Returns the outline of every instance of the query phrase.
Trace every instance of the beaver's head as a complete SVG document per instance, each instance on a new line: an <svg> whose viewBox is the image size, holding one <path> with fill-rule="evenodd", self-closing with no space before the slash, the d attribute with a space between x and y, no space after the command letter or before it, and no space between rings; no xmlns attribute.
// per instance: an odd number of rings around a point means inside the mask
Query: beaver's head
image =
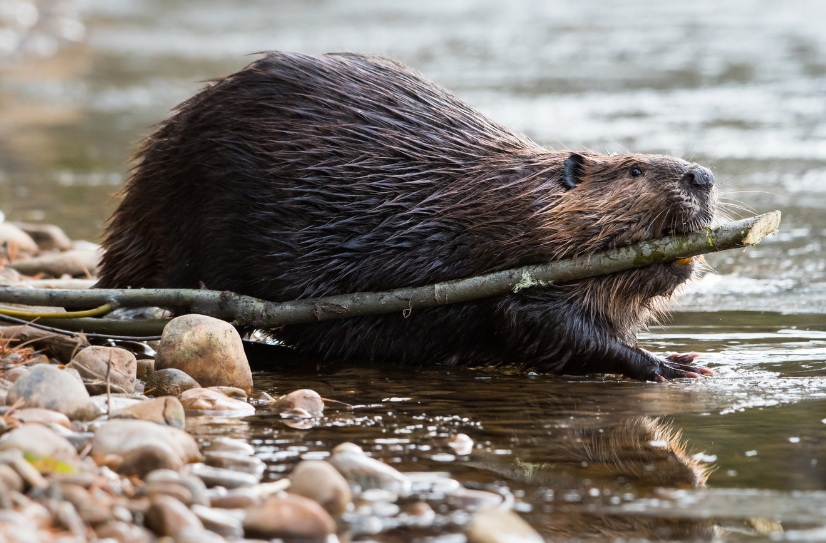
<svg viewBox="0 0 826 543"><path fill-rule="evenodd" d="M705 167L669 156L637 154L606 155L590 152L565 154L556 180L561 190L542 211L544 238L551 241L554 258L579 257L653 238L693 231L709 225L715 218L716 200L713 173ZM596 312L605 315L620 330L636 329L633 323L641 321L679 286L691 278L697 267L697 258L686 264L672 262L578 282L569 286Z"/></svg>

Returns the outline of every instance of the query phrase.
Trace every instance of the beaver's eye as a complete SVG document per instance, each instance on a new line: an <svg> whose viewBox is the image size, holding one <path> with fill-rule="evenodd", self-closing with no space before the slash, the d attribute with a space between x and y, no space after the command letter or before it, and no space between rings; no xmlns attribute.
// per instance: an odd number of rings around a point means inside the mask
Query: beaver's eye
<svg viewBox="0 0 826 543"><path fill-rule="evenodd" d="M633 177L637 177L641 176L643 172L640 168L636 167L635 167L630 170L630 175Z"/></svg>

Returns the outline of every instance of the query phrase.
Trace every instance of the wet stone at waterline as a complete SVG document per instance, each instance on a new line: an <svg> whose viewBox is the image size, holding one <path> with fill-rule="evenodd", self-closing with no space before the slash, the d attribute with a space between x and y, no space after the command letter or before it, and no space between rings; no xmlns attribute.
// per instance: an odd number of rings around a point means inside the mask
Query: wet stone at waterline
<svg viewBox="0 0 826 543"><path fill-rule="evenodd" d="M186 411L193 415L202 414L223 414L229 416L245 416L255 414L255 408L245 401L230 397L218 390L211 388L193 388L183 392L180 397L181 404Z"/></svg>
<svg viewBox="0 0 826 543"><path fill-rule="evenodd" d="M185 315L174 319L165 327L154 365L155 370L176 369L183 371L204 387L217 386L235 387L245 390L251 390L253 385L251 373L240 336L233 326L221 320L201 315Z"/></svg>

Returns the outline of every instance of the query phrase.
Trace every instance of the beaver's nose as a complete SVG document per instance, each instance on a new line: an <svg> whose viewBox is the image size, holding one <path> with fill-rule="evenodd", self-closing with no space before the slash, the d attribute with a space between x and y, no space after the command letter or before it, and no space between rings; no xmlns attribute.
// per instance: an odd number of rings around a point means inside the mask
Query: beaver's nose
<svg viewBox="0 0 826 543"><path fill-rule="evenodd" d="M714 186L714 178L712 172L706 168L699 166L694 166L684 174L683 178L688 185L699 188L709 190Z"/></svg>

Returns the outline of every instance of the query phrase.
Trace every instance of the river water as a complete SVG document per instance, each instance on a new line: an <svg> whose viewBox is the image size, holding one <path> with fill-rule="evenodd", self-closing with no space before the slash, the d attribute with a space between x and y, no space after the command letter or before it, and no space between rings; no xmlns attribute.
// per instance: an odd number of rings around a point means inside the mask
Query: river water
<svg viewBox="0 0 826 543"><path fill-rule="evenodd" d="M443 471L472 487L512 493L518 512L550 539L633 539L826 540L826 259L821 255L826 241L826 6L820 1L696 0L691 2L599 1L332 1L102 0L59 3L68 22L18 32L18 48L0 31L0 211L10 220L57 222L73 237L96 240L127 172L127 162L139 139L206 81L244 67L256 50L281 49L315 53L346 50L387 54L408 63L498 121L552 148L671 153L711 167L732 218L778 209L784 213L781 231L755 248L707 257L714 271L686 289L671 320L639 337L643 346L657 353L698 352L717 375L696 381L649 384L609 379L574 379L481 372L364 367L258 373L257 385L275 394L304 386L357 407L335 410L311 429L296 429L266 412L246 421L192 421L204 435L222 433L250 438L276 479L302 456L321 457L335 444L349 439L404 471ZM396 541L432 537L434 532L395 528L387 520L378 536L356 522L355 537ZM453 456L443 440L458 431L472 436L478 448L468 457ZM434 497L440 518L450 519L451 505ZM697 461L713 470L702 488L696 486L701 477Z"/></svg>

